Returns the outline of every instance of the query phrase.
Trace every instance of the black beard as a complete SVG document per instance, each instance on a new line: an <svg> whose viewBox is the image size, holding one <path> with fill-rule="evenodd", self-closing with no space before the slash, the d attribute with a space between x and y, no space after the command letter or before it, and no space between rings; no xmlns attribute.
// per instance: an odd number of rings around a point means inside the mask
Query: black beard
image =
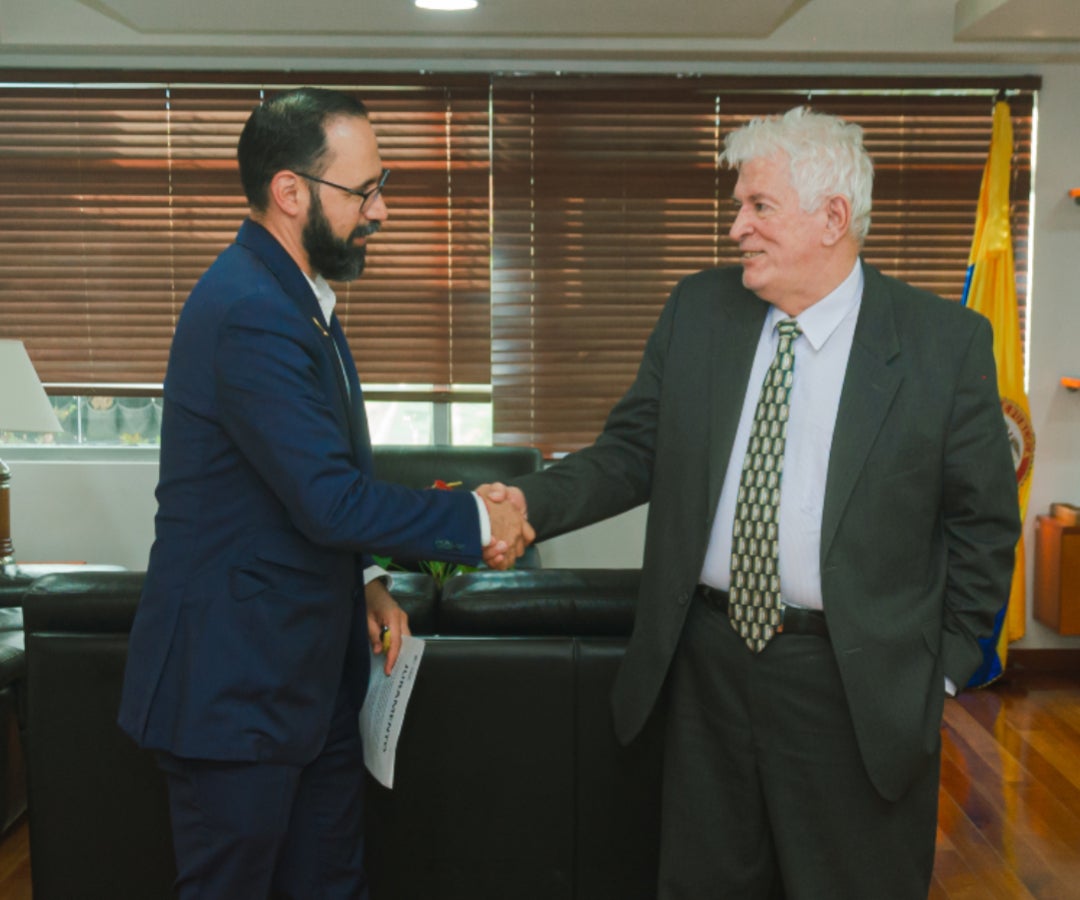
<svg viewBox="0 0 1080 900"><path fill-rule="evenodd" d="M366 258L366 245L353 243L356 238L369 236L379 230L381 223L374 221L354 229L344 241L335 236L325 215L318 194L313 192L308 219L302 232L302 243L314 272L330 281L349 282L359 277L364 270Z"/></svg>

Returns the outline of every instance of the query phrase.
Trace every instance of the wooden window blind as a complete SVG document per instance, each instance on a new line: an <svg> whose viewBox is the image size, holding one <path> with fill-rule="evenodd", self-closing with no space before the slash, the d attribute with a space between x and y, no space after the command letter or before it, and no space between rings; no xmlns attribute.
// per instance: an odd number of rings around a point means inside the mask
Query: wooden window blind
<svg viewBox="0 0 1080 900"><path fill-rule="evenodd" d="M962 291L995 92L1007 88L1015 131L1013 226L1018 295L1024 316L1035 77L997 80L444 76L296 74L287 85L270 73L92 73L55 85L56 72L8 78L0 90L0 336L23 338L44 381L54 385L129 386L161 383L175 318L194 282L232 237L246 211L236 171L235 143L246 116L263 95L298 84L321 84L355 92L368 104L391 176L386 193L391 217L371 248L364 278L338 286L339 311L365 384L413 386L416 398L445 399L449 386L490 385L496 443L536 445L550 457L593 441L609 409L631 383L647 336L673 284L698 268L737 262L728 236L734 175L716 164L725 134L750 118L805 103L862 124L876 169L873 220L863 255L886 272L955 300Z"/></svg>
<svg viewBox="0 0 1080 900"><path fill-rule="evenodd" d="M257 86L166 84L142 88L90 83L76 87L0 88L0 335L23 338L44 382L79 386L160 384L179 308L197 279L233 237L246 212L234 152L241 128L265 90ZM453 384L489 384L489 225L487 79L452 84L331 82L364 98L378 133L385 164L394 170L385 192L391 217L372 245L366 275L353 285L336 285L339 312L365 384L418 384L428 396ZM300 80L297 84L325 83L325 78Z"/></svg>
<svg viewBox="0 0 1080 900"><path fill-rule="evenodd" d="M176 251L170 229L169 132L162 91L119 89L102 92L59 87L55 89L6 89L0 93L0 335L23 339L43 381L160 381L174 320L173 257Z"/></svg>

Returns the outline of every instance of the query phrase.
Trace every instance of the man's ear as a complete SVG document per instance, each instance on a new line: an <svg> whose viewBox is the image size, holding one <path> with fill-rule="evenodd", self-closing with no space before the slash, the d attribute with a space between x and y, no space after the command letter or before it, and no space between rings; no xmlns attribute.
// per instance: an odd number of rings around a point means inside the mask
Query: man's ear
<svg viewBox="0 0 1080 900"><path fill-rule="evenodd" d="M308 202L307 191L301 188L302 179L295 173L289 170L280 170L273 177L269 185L269 201L272 206L276 206L281 212L290 217L298 217L305 214Z"/></svg>
<svg viewBox="0 0 1080 900"><path fill-rule="evenodd" d="M825 201L826 223L826 228L823 240L826 246L833 246L848 235L851 222L851 205L848 197L841 195L832 195Z"/></svg>

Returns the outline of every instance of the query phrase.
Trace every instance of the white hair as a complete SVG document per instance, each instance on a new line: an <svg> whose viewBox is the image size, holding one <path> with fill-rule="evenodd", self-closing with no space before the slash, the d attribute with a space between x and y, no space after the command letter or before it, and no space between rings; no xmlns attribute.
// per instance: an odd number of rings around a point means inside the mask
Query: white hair
<svg viewBox="0 0 1080 900"><path fill-rule="evenodd" d="M812 112L804 107L797 107L781 115L757 118L727 135L720 160L736 170L749 161L782 153L789 158L791 184L798 194L803 211L814 212L827 197L840 194L850 201L852 213L849 231L861 245L869 230L872 201L873 165L863 144L861 127L832 115Z"/></svg>

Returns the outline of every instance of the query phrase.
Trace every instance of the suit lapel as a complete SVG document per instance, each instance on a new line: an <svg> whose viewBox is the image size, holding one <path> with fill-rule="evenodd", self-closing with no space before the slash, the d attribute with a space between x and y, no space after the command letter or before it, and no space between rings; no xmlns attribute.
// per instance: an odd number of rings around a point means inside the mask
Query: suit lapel
<svg viewBox="0 0 1080 900"><path fill-rule="evenodd" d="M829 461L821 531L821 559L826 558L852 491L866 464L869 452L886 418L897 390L903 379L903 370L893 362L900 352L900 345L887 286L877 271L864 264L864 291L839 405Z"/></svg>
<svg viewBox="0 0 1080 900"><path fill-rule="evenodd" d="M298 305L302 315L321 336L320 342L337 385L343 430L349 438L355 459L369 465L371 458L370 441L359 381L351 355L337 316L331 316L331 322L327 324L311 286L301 270L276 239L260 224L248 219L242 224L235 241L257 255L274 275L290 298Z"/></svg>
<svg viewBox="0 0 1080 900"><path fill-rule="evenodd" d="M330 329L333 345L329 349L335 357L334 361L335 367L339 374L339 384L346 407L350 433L354 455L363 466L370 468L372 462L370 439L360 383L346 339L338 317L331 316Z"/></svg>
<svg viewBox="0 0 1080 900"><path fill-rule="evenodd" d="M751 293L740 288L741 296L719 299L713 306L717 311L712 323L712 332L709 344L709 396L702 408L711 410L709 445L708 513L710 525L717 508L728 465L744 399L752 387L747 385L761 330L770 306ZM691 402L700 402L696 397Z"/></svg>
<svg viewBox="0 0 1080 900"><path fill-rule="evenodd" d="M351 416L353 387L351 382L356 380L355 371L350 364L347 368L346 359L351 359L338 318L332 314L328 329L323 327L322 332L325 337L324 350L335 374L335 378L346 416L352 428Z"/></svg>

